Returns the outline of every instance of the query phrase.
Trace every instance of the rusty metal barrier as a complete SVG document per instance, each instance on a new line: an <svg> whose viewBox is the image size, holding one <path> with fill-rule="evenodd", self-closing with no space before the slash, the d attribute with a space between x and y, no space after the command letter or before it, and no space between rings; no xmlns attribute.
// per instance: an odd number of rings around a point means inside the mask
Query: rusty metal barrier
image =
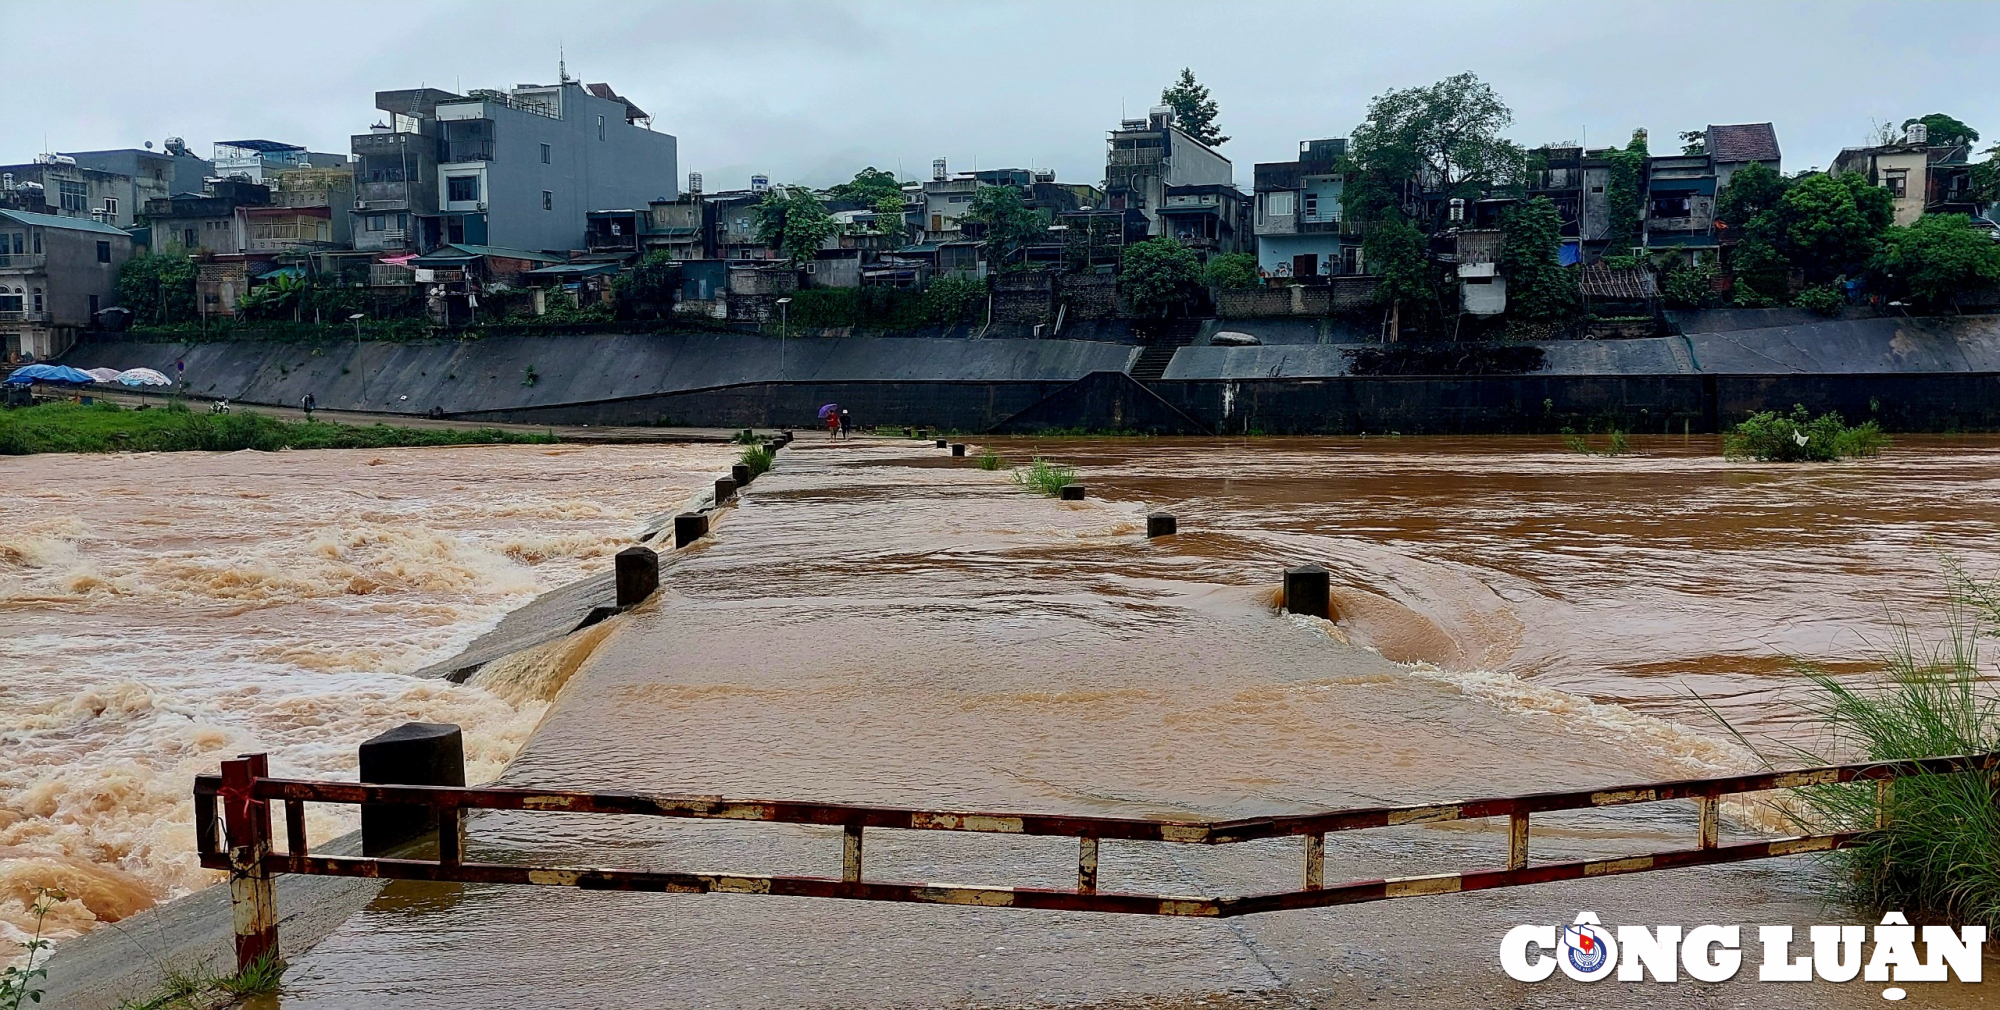
<svg viewBox="0 0 2000 1010"><path fill-rule="evenodd" d="M1753 860L1842 848L1869 832L1850 831L1719 845L1719 801L1726 795L1873 780L1884 798L1894 779L1910 775L1986 772L2000 789L2000 752L1905 761L1837 765L1788 771L1410 806L1389 806L1211 821L951 811L713 797L442 786L383 785L270 778L265 754L222 762L222 774L197 776L195 790L197 847L203 867L230 871L239 966L277 952L276 912L270 877L284 873L410 880L573 886L581 889L773 895L1157 915L1225 917ZM470 809L630 815L836 826L843 828L842 873L836 877L667 872L470 862L463 859L463 813ZM1077 885L1071 890L872 881L863 877L864 832L870 828L1070 837L1078 838ZM1215 845L1281 837L1303 838L1300 889L1222 898L1100 891L1099 850L1105 840ZM1324 884L1325 836L1332 832L1497 817L1509 818L1508 858L1504 868ZM1532 814L1691 799L1700 811L1695 847L1634 856L1530 865L1529 846ZM438 812L437 858L370 858L311 855L303 814L306 803L415 805ZM273 850L272 802L285 806L286 851Z"/></svg>

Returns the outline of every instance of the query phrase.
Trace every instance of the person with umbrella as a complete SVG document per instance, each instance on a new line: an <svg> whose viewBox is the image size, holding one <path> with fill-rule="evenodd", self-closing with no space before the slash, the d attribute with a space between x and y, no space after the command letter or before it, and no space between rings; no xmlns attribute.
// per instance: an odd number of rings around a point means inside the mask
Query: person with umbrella
<svg viewBox="0 0 2000 1010"><path fill-rule="evenodd" d="M840 431L840 409L838 403L828 403L819 408L818 415L821 422L827 427L830 441L839 437Z"/></svg>

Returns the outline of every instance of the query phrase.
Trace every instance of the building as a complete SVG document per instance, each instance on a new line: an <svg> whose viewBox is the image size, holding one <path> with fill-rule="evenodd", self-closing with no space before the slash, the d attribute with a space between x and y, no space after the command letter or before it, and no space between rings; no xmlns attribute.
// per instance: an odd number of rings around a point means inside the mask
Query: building
<svg viewBox="0 0 2000 1010"><path fill-rule="evenodd" d="M400 252L420 252L435 249L443 242L438 185L439 125L435 112L439 102L460 99L457 94L432 87L375 92L376 109L388 114L388 122L372 125L369 132L351 136L355 192L350 229L356 250Z"/></svg>
<svg viewBox="0 0 2000 1010"><path fill-rule="evenodd" d="M266 174L298 168L329 168L346 165L350 158L344 154L310 152L303 146L268 140L255 139L213 143L214 175L226 178L238 178L257 184L267 183Z"/></svg>
<svg viewBox="0 0 2000 1010"><path fill-rule="evenodd" d="M501 292L528 286L523 276L530 271L562 262L560 257L533 251L464 244L448 244L432 252L409 260L414 282L423 288L430 317L439 325L462 326L482 318L481 301Z"/></svg>
<svg viewBox="0 0 2000 1010"><path fill-rule="evenodd" d="M1119 129L1109 133L1104 187L1107 207L1115 210L1136 209L1145 214L1151 237L1165 233L1160 211L1165 205L1166 187L1234 184L1232 162L1175 126L1171 108L1162 105L1151 110L1145 119L1124 120Z"/></svg>
<svg viewBox="0 0 2000 1010"><path fill-rule="evenodd" d="M272 198L269 188L238 179L211 179L205 183L203 191L150 199L139 215L140 223L151 229L154 250L177 248L192 254L227 255L244 251L246 238L242 231L238 208L267 206Z"/></svg>
<svg viewBox="0 0 2000 1010"><path fill-rule="evenodd" d="M1752 163L1761 163L1775 172L1782 171L1781 152L1773 123L1762 123L1707 126L1704 135L1704 148L1715 174L1718 190L1726 186L1735 171Z"/></svg>
<svg viewBox="0 0 2000 1010"><path fill-rule="evenodd" d="M85 166L69 155L44 154L27 164L0 166L0 206L42 215L94 220L120 227L132 227L147 200L170 195L175 166L164 160L139 163L140 176Z"/></svg>
<svg viewBox="0 0 2000 1010"><path fill-rule="evenodd" d="M1930 144L1924 123L1911 124L1902 143L1844 149L1829 168L1829 174L1862 173L1871 184L1887 188L1894 199L1895 225L1909 226L1925 213L1979 213L1973 194L1968 144Z"/></svg>
<svg viewBox="0 0 2000 1010"><path fill-rule="evenodd" d="M1160 212L1164 233L1195 249L1205 260L1209 255L1245 252L1254 249L1256 242L1249 216L1250 200L1232 184L1224 185L1209 184L1193 186L1168 186L1164 191L1164 202Z"/></svg>
<svg viewBox="0 0 2000 1010"><path fill-rule="evenodd" d="M132 254L132 237L122 229L83 217L68 217L0 209L0 242L5 243L5 254L0 256L0 348L7 360L46 359L68 349L78 332L93 325L98 312L117 303L116 285L119 269Z"/></svg>
<svg viewBox="0 0 2000 1010"><path fill-rule="evenodd" d="M161 152L148 149L121 149L62 153L81 167L141 179L164 178L167 184L167 195L202 192L205 181L215 174L213 162L194 155L179 137L168 137ZM135 207L144 202L135 191Z"/></svg>
<svg viewBox="0 0 2000 1010"><path fill-rule="evenodd" d="M1297 161L1257 164L1253 167L1253 228L1260 273L1267 277L1308 278L1363 272L1360 231L1343 222L1344 181L1337 166L1347 151L1345 138L1301 141Z"/></svg>
<svg viewBox="0 0 2000 1010"><path fill-rule="evenodd" d="M780 251L759 239L756 208L768 190L767 181L761 185L756 177L751 189L718 192L705 198L712 218L713 237L709 251L709 257L730 261L771 260L781 258Z"/></svg>
<svg viewBox="0 0 2000 1010"><path fill-rule="evenodd" d="M1708 154L1688 155L1651 156L1647 161L1641 210L1643 245L1650 251L1671 250L1695 261L1716 255L1720 249L1713 220L1719 179Z"/></svg>
<svg viewBox="0 0 2000 1010"><path fill-rule="evenodd" d="M243 206L238 213L247 219L245 251L254 252L310 252L351 247L351 211L355 199L353 170L346 164L336 167L304 167L266 173L271 196L267 207Z"/></svg>

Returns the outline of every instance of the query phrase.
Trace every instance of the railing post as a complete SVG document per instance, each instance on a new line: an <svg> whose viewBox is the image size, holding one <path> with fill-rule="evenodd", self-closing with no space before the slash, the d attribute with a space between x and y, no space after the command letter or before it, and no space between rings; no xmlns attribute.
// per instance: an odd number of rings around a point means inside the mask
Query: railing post
<svg viewBox="0 0 2000 1010"><path fill-rule="evenodd" d="M1719 796L1705 796L1697 799L1699 818L1699 832L1698 847L1705 850L1717 848L1719 841Z"/></svg>
<svg viewBox="0 0 2000 1010"><path fill-rule="evenodd" d="M1305 835L1304 889L1309 890L1320 890L1323 886L1324 868L1325 835L1322 831Z"/></svg>
<svg viewBox="0 0 2000 1010"><path fill-rule="evenodd" d="M1092 894L1096 892L1099 860L1099 838L1084 836L1079 838L1079 848L1077 892L1081 894Z"/></svg>
<svg viewBox="0 0 2000 1010"><path fill-rule="evenodd" d="M1510 816L1508 870L1524 869L1528 864L1528 849L1531 830L1530 813L1523 811L1515 811Z"/></svg>
<svg viewBox="0 0 2000 1010"><path fill-rule="evenodd" d="M1894 799L1894 781L1892 777L1884 777L1876 780L1876 829L1888 828L1893 820L1891 811Z"/></svg>
<svg viewBox="0 0 2000 1010"><path fill-rule="evenodd" d="M852 883L858 883L862 877L863 843L863 826L859 824L849 824L844 826L843 835L843 880Z"/></svg>
<svg viewBox="0 0 2000 1010"><path fill-rule="evenodd" d="M272 833L269 803L253 796L254 782L269 775L267 755L255 754L221 762L225 842L229 858L233 933L239 974L264 958L279 958L274 885L263 859L269 852Z"/></svg>
<svg viewBox="0 0 2000 1010"><path fill-rule="evenodd" d="M643 546L633 546L620 551L614 558L615 600L617 608L624 609L638 605L657 591L659 584L659 565L657 552Z"/></svg>
<svg viewBox="0 0 2000 1010"><path fill-rule="evenodd" d="M465 786L462 733L458 725L411 722L364 741L359 748L359 781L370 784ZM441 806L391 803L365 803L360 806L363 853L367 856L390 855L398 846L434 831L447 832L454 837L440 842L440 850L460 847L461 822L456 818L441 817Z"/></svg>

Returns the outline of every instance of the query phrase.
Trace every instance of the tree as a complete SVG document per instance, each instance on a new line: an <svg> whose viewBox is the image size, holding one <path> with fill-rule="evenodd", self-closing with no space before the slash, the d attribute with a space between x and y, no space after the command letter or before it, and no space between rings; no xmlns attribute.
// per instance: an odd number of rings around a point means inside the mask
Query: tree
<svg viewBox="0 0 2000 1010"><path fill-rule="evenodd" d="M1555 206L1547 197L1539 196L1525 204L1509 210L1502 219L1503 235L1498 264L1507 281L1507 311L1510 316L1532 322L1551 323L1565 322L1575 316L1580 301L1575 274L1560 263L1561 221Z"/></svg>
<svg viewBox="0 0 2000 1010"><path fill-rule="evenodd" d="M1161 236L1128 245L1122 254L1120 280L1134 311L1143 316L1164 316L1171 309L1182 304L1195 289L1199 279L1199 262L1194 252L1173 238Z"/></svg>
<svg viewBox="0 0 2000 1010"><path fill-rule="evenodd" d="M873 206L886 196L894 195L900 197L902 190L901 184L893 174L870 166L861 170L848 182L837 184L827 191L828 199L849 200Z"/></svg>
<svg viewBox="0 0 2000 1010"><path fill-rule="evenodd" d="M1973 165L1971 169L1971 182L1973 199L1982 206L2000 203L2000 144L1985 151L1989 156L1987 160Z"/></svg>
<svg viewBox="0 0 2000 1010"><path fill-rule="evenodd" d="M1731 250L1731 266L1734 282L1734 302L1738 307L1753 308L1771 307L1779 304L1787 293L1789 268L1785 258L1771 242L1754 233Z"/></svg>
<svg viewBox="0 0 2000 1010"><path fill-rule="evenodd" d="M1752 162L1735 171L1717 198L1715 216L1719 226L1729 229L1744 229L1761 213L1775 207L1791 184L1780 174L1761 162Z"/></svg>
<svg viewBox="0 0 2000 1010"><path fill-rule="evenodd" d="M1381 216L1384 198L1403 191L1414 181L1447 197L1476 197L1486 189L1519 181L1528 160L1520 146L1499 136L1512 122L1512 112L1492 88L1472 73L1463 73L1428 86L1388 91L1371 99L1366 120L1352 131L1349 147L1351 163L1366 175L1349 210L1361 210L1360 221Z"/></svg>
<svg viewBox="0 0 2000 1010"><path fill-rule="evenodd" d="M981 226L988 261L1001 270L1018 269L1026 265L1017 261L1026 245L1047 231L1047 223L1040 213L1023 203L1019 190L1013 186L981 186L974 194L960 221Z"/></svg>
<svg viewBox="0 0 2000 1010"><path fill-rule="evenodd" d="M1213 147L1227 142L1230 138L1220 134L1215 122L1219 109L1207 87L1197 82L1190 68L1184 67L1176 81L1161 92L1160 102L1174 109L1176 124L1181 130L1204 144Z"/></svg>
<svg viewBox="0 0 2000 1010"><path fill-rule="evenodd" d="M1902 127L1906 136L1909 126L1920 123L1926 126L1927 144L1945 146L1976 143L1980 138L1980 134L1962 121L1942 113L1932 113L1919 117L1914 117L1904 121Z"/></svg>
<svg viewBox="0 0 2000 1010"><path fill-rule="evenodd" d="M1893 200L1887 189L1870 184L1861 173L1846 173L1839 176L1811 175L1795 183L1772 208L1758 215L1749 226L1749 236L1768 242L1791 266L1802 270L1808 284L1822 284L1864 268L1879 249L1882 237L1893 221Z"/></svg>
<svg viewBox="0 0 2000 1010"><path fill-rule="evenodd" d="M891 236L897 243L901 243L907 236L904 199L900 191L894 194L880 196L874 203L877 230L885 235Z"/></svg>
<svg viewBox="0 0 2000 1010"><path fill-rule="evenodd" d="M1254 255L1247 253L1230 253L1211 256L1202 269L1202 283L1210 288L1232 289L1253 288L1261 283L1257 259Z"/></svg>
<svg viewBox="0 0 2000 1010"><path fill-rule="evenodd" d="M133 311L135 322L142 325L163 325L191 321L199 317L196 288L197 268L184 251L176 247L165 247L160 252L132 257L121 266L116 283L119 304Z"/></svg>
<svg viewBox="0 0 2000 1010"><path fill-rule="evenodd" d="M809 188L799 186L777 186L769 190L755 209L759 241L778 248L787 260L795 264L810 261L827 240L837 233L839 225Z"/></svg>
<svg viewBox="0 0 2000 1010"><path fill-rule="evenodd" d="M1904 295L1927 307L1954 305L1956 296L1962 291L2000 284L2000 245L1992 241L1984 230L1972 228L1969 216L1953 214L1928 214L1907 227L1889 227L1870 267L1889 292Z"/></svg>
<svg viewBox="0 0 2000 1010"><path fill-rule="evenodd" d="M663 307L672 307L680 286L681 274L678 262L664 249L648 252L630 274L621 274L613 281L613 292L620 309L627 315L655 314Z"/></svg>
<svg viewBox="0 0 2000 1010"><path fill-rule="evenodd" d="M1683 145L1683 156L1702 156L1707 154L1706 137L1706 131L1698 130L1694 131L1684 131L1679 135Z"/></svg>
<svg viewBox="0 0 2000 1010"><path fill-rule="evenodd" d="M1389 307L1393 314L1392 339L1400 338L1403 310L1408 309L1417 314L1434 314L1441 303L1436 271L1427 257L1425 236L1408 219L1395 212L1378 219L1366 232L1363 241L1363 256L1369 270L1379 278L1374 295L1377 301Z"/></svg>
<svg viewBox="0 0 2000 1010"><path fill-rule="evenodd" d="M1649 154L1647 130L1637 128L1625 148L1609 150L1605 155L1609 165L1606 200L1608 218L1607 249L1619 256L1640 241L1640 199L1641 177Z"/></svg>

